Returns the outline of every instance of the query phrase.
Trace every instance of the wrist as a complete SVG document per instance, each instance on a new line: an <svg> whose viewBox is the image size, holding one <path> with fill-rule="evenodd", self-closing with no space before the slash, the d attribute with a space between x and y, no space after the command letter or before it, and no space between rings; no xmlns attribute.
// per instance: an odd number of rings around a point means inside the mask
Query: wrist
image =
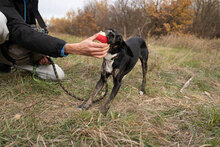
<svg viewBox="0 0 220 147"><path fill-rule="evenodd" d="M68 43L66 44L64 49L65 53L70 54L79 54L79 43L70 44Z"/></svg>

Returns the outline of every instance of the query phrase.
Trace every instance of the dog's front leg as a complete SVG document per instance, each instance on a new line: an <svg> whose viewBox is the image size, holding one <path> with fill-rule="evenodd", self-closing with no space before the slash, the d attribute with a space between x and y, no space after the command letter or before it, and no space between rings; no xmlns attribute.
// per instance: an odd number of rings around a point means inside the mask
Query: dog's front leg
<svg viewBox="0 0 220 147"><path fill-rule="evenodd" d="M99 92L100 91L101 91L103 87L106 83L107 81L107 77L108 79L109 75L103 74L101 74L101 77L99 81L98 81L94 90L90 96L91 97L87 100L85 100L81 105L77 106L83 110L88 110L91 106L93 102L93 100L97 95Z"/></svg>
<svg viewBox="0 0 220 147"><path fill-rule="evenodd" d="M101 106L100 111L103 115L106 115L110 107L110 105L114 98L118 92L119 88L120 90L122 78L123 77L117 76L117 78L115 78L113 77L114 82L114 86L112 90L109 98L103 106Z"/></svg>

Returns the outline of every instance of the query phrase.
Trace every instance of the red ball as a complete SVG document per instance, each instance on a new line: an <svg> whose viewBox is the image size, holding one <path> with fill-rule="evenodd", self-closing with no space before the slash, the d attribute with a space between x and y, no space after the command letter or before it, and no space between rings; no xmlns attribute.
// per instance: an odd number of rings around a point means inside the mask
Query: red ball
<svg viewBox="0 0 220 147"><path fill-rule="evenodd" d="M108 41L107 36L106 38L105 33L100 33L96 39L97 40L103 43L107 43Z"/></svg>

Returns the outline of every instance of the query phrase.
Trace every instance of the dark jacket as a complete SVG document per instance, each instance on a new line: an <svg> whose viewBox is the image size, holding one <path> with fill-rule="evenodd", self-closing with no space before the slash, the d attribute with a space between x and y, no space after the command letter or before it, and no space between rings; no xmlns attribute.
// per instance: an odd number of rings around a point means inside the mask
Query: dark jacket
<svg viewBox="0 0 220 147"><path fill-rule="evenodd" d="M38 32L30 28L31 27L27 24L36 24L36 20L32 11L31 5L35 4L35 6L38 5L38 0L28 0L28 2L26 6L26 21L25 23L24 16L25 18L24 10L25 6L24 5L24 0L0 0L0 10L6 17L8 21L7 24L10 33L9 36L9 42L11 43L20 45L25 48L33 51L47 55L54 57L60 57L61 55L61 51L64 46L66 42L57 38L48 35L44 33Z"/></svg>

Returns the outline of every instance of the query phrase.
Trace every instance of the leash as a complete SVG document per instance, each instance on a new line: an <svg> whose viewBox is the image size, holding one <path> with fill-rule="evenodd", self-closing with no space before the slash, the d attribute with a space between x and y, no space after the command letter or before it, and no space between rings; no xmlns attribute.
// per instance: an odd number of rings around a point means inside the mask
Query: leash
<svg viewBox="0 0 220 147"><path fill-rule="evenodd" d="M81 98L72 93L64 87L64 86L59 78L55 65L54 60L53 62L52 58L48 57L48 59L51 63L56 77L58 83L63 90L70 96L77 100L81 101L85 101L86 99ZM106 96L108 92L108 85L109 84L105 83L105 92L103 96L93 101L93 103L96 103L104 99Z"/></svg>

